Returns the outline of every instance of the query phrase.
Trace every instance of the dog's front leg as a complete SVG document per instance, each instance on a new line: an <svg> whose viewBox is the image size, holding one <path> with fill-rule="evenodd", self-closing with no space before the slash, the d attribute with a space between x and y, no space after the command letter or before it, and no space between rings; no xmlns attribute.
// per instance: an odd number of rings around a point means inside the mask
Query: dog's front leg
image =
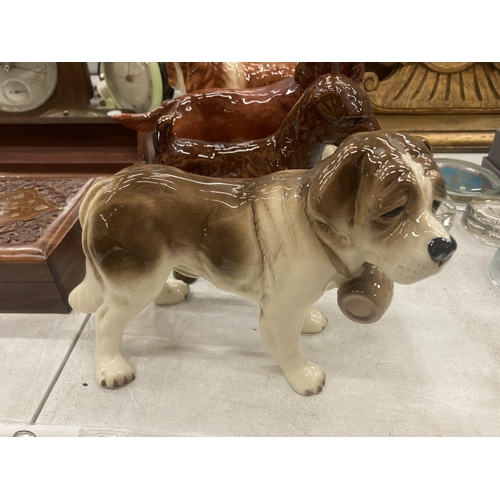
<svg viewBox="0 0 500 500"><path fill-rule="evenodd" d="M175 279L168 279L159 295L154 299L155 304L160 305L170 305L177 304L185 300L189 292L189 285L181 280Z"/></svg>
<svg viewBox="0 0 500 500"><path fill-rule="evenodd" d="M261 333L266 346L282 369L286 379L293 389L301 395L311 395L321 392L326 376L324 370L319 366L306 359L299 344L301 332L307 310L293 311L281 308L266 307L261 309L260 322Z"/></svg>

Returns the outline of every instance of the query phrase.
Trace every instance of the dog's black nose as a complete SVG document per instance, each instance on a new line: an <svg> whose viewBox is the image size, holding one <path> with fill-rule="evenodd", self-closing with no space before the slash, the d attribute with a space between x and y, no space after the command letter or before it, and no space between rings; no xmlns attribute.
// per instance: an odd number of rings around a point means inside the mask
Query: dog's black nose
<svg viewBox="0 0 500 500"><path fill-rule="evenodd" d="M447 241L446 239L442 238L435 238L431 240L428 246L428 251L433 261L441 264L445 262L453 253L457 249L457 244L455 240L451 236L451 241Z"/></svg>

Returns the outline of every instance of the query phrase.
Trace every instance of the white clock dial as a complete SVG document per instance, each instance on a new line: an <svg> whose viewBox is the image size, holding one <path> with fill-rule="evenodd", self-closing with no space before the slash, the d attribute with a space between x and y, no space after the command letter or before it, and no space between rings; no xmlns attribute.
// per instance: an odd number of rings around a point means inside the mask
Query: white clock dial
<svg viewBox="0 0 500 500"><path fill-rule="evenodd" d="M37 108L48 100L54 91L57 84L57 63L53 62L35 62L5 63L0 63L0 110L6 112L22 112L31 110Z"/></svg>
<svg viewBox="0 0 500 500"><path fill-rule="evenodd" d="M104 71L107 84L119 107L123 109L130 109L137 113L147 112L151 107L153 99L153 84L151 72L147 63L141 62L114 62L112 63L103 63Z"/></svg>

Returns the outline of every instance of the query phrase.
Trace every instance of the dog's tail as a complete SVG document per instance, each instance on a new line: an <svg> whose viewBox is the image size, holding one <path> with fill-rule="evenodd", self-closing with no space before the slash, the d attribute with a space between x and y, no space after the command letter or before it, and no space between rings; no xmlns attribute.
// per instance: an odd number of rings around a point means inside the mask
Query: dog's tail
<svg viewBox="0 0 500 500"><path fill-rule="evenodd" d="M87 256L86 263L86 274L84 280L69 294L68 301L71 307L77 311L89 314L96 312L103 302L103 296L101 290L100 292L99 284L102 280L92 261Z"/></svg>
<svg viewBox="0 0 500 500"><path fill-rule="evenodd" d="M157 122L160 117L169 114L173 114L177 106L178 102L175 98L170 100L166 101L156 108L151 111L142 114L124 113L111 116L114 120L127 127L142 132L152 132Z"/></svg>
<svg viewBox="0 0 500 500"><path fill-rule="evenodd" d="M86 259L86 272L84 280L71 292L68 298L69 303L72 308L78 311L90 314L96 311L103 302L103 297L98 284L102 284L102 279L98 270L92 258L88 243L89 226L88 216L92 202L100 191L103 184L109 182L107 178L93 185L86 195L80 207L79 213L79 217L82 228L82 246Z"/></svg>

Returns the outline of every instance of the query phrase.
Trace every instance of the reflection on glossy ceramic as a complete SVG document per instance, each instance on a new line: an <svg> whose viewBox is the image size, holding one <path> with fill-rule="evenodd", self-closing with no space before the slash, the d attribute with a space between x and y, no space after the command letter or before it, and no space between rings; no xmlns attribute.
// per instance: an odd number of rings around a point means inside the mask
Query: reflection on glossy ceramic
<svg viewBox="0 0 500 500"><path fill-rule="evenodd" d="M221 289L252 299L260 305L260 329L265 344L293 389L304 396L320 392L325 382L325 373L321 367L307 359L299 346L301 331L315 314L313 304L330 288L339 287L339 305L357 321L371 322L383 314L392 296L392 281L409 284L433 275L446 263L457 245L434 215L446 194L444 181L425 141L405 134L377 131L358 133L346 139L333 154L309 170L282 171L256 179L218 179L190 174L169 166L153 165L132 166L102 181L90 190L81 207L82 241L86 257L86 278L71 294L69 300L75 309L88 313L96 312L96 375L98 383L108 387L119 387L133 380L136 373L121 351L122 334L128 321L154 300L162 303L177 302L187 293L187 284L164 284L173 268L188 276L204 277ZM348 300L353 294L364 299Z"/></svg>
<svg viewBox="0 0 500 500"><path fill-rule="evenodd" d="M237 143L220 143L176 138L172 132L173 115L165 115L160 118L154 132L153 139L156 154L155 159L156 163L174 166L185 171L213 177L225 177L252 178L282 170L310 168L320 160L325 145L330 144L337 145L348 136L359 131L376 130L380 128L367 98L357 84L344 75L338 74L326 74L315 80L304 92L275 134L263 139Z"/></svg>
<svg viewBox="0 0 500 500"><path fill-rule="evenodd" d="M145 132L152 132L160 116L172 115L171 131L175 137L195 139L213 142L239 142L268 137L275 133L306 88L322 75L330 73L342 73L359 84L364 74L364 63L335 63L298 63L293 76L286 77L262 87L241 89L235 88L223 89L209 88L178 97L165 102L157 108L149 112L141 114L123 113L112 118L130 128Z"/></svg>

